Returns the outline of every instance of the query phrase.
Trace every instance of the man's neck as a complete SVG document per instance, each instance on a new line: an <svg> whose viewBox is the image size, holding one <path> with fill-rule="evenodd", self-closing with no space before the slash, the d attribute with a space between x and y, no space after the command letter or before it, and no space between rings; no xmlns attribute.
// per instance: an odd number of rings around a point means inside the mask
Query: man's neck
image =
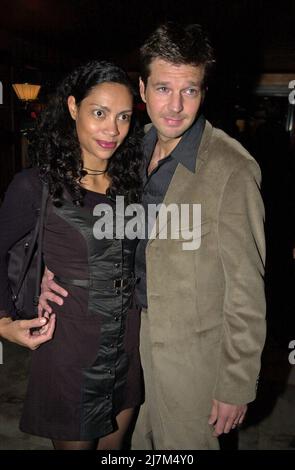
<svg viewBox="0 0 295 470"><path fill-rule="evenodd" d="M150 174L157 166L160 160L164 159L165 158L171 154L171 153L177 145L181 138L180 136L179 138L175 139L169 139L168 141L164 141L160 138L158 138L157 142L154 149L149 165L148 170L148 174Z"/></svg>

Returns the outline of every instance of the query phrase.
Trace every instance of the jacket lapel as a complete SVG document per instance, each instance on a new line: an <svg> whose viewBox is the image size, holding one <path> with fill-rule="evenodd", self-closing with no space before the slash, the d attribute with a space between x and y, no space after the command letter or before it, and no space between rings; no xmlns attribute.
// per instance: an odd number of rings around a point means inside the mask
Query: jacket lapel
<svg viewBox="0 0 295 470"><path fill-rule="evenodd" d="M178 164L167 191L163 203L152 230L150 238L147 244L148 247L155 239L159 238L160 233L164 230L167 230L167 225L169 225L172 213L178 213L178 208L177 204L189 202L189 196L191 195L192 189L196 183L196 175L199 173L200 169L208 157L208 150L213 130L212 126L207 120L196 159L196 164L195 173L193 173L181 164ZM166 208L171 204L171 210L166 214Z"/></svg>

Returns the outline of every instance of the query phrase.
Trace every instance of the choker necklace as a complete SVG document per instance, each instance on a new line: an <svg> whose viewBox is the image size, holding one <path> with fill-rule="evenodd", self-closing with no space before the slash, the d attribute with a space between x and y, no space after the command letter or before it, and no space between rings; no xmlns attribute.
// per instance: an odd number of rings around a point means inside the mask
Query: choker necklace
<svg viewBox="0 0 295 470"><path fill-rule="evenodd" d="M102 175L102 174L106 173L107 169L103 170L98 170L92 169L85 167L83 167L83 170L89 170L92 172L90 173L87 171L87 175Z"/></svg>

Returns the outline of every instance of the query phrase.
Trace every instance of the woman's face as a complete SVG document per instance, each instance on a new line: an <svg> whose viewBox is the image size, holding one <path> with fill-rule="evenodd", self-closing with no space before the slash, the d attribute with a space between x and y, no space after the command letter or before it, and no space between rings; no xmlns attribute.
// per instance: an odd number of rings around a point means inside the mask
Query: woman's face
<svg viewBox="0 0 295 470"><path fill-rule="evenodd" d="M68 105L71 116L76 122L76 129L82 153L82 157L85 167L94 169L105 168L107 160L110 158L123 141L127 135L129 130L132 112L133 99L129 89L124 85L112 82L108 82L97 85L93 88L87 97L82 100L79 106L76 105L75 99L72 95L68 99Z"/></svg>

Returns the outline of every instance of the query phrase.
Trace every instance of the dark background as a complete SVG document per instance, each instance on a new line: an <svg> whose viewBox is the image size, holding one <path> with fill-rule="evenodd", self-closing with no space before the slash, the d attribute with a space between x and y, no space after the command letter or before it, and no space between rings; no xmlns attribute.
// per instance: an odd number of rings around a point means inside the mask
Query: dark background
<svg viewBox="0 0 295 470"><path fill-rule="evenodd" d="M160 23L167 20L175 20L185 23L199 22L207 29L216 52L217 62L214 79L210 84L205 103L205 113L212 123L222 128L242 142L259 162L263 175L262 191L266 208L267 265L266 276L268 339L264 355L260 394L249 420L258 420L268 413L285 384L290 368L287 358L289 341L295 339L294 284L294 262L292 256L294 245L294 136L294 107L288 102L288 82L295 79L295 0L268 1L264 0L157 0L151 1L121 0L0 0L0 80L3 84L3 102L0 106L0 200L16 171L26 165L26 145L39 113L62 76L77 65L92 58L113 59L121 65L136 79L138 75L138 49L148 34ZM25 107L16 97L11 85L17 82L39 83L41 87L38 101ZM278 390L269 386L269 377L273 378L272 371L266 380L263 370L275 370L277 351L281 351L284 359L279 365L282 375ZM148 118L142 113L143 122Z"/></svg>
<svg viewBox="0 0 295 470"><path fill-rule="evenodd" d="M0 76L4 89L4 100L0 108L0 198L14 173L23 165L24 142L20 138L19 131L24 124L24 113L11 87L12 83L32 82L42 85L38 103L29 108L37 114L62 76L78 64L92 58L102 58L114 59L136 78L138 70L138 49L148 34L160 23L167 20L175 20L183 22L199 22L206 28L212 41L217 57L216 78L210 86L206 101L206 114L214 123L234 134L234 121L239 113L243 114L245 106L252 100L253 91L262 73L287 73L295 75L295 0L268 1L264 0L183 0L179 1L163 0L142 1L138 0L0 0ZM33 126L32 122L25 122L25 127Z"/></svg>

